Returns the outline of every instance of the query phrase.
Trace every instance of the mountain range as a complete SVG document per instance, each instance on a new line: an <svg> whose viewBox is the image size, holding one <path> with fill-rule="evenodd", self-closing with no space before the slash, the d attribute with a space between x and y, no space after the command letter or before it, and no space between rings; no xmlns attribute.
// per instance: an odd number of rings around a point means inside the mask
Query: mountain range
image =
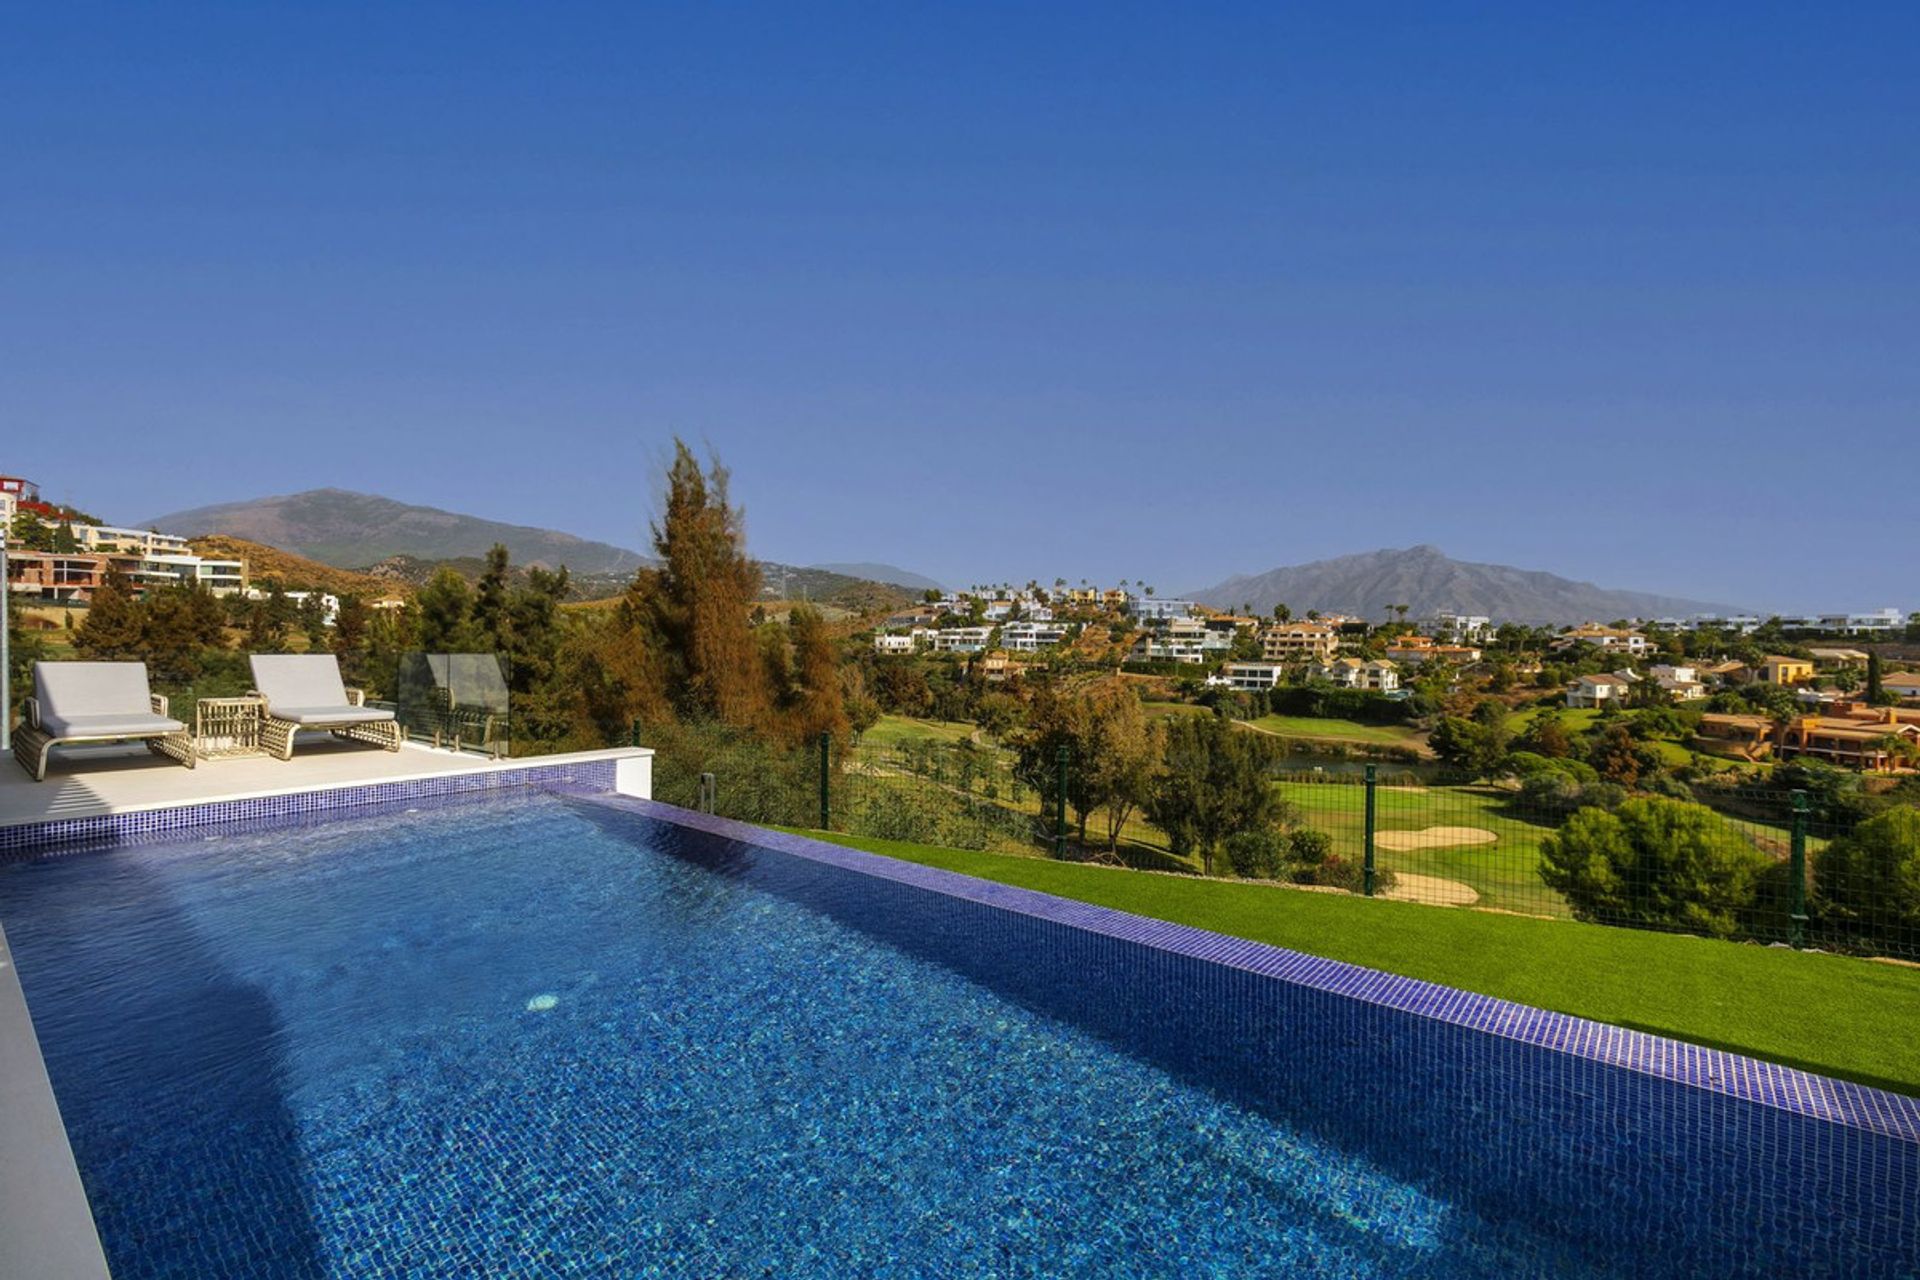
<svg viewBox="0 0 1920 1280"><path fill-rule="evenodd" d="M1452 612L1539 625L1741 611L1733 606L1637 591L1608 589L1541 571L1454 560L1429 544L1403 549L1384 549L1234 577L1183 595L1219 609L1236 609L1249 602L1261 614L1284 602L1297 617L1309 610L1352 614L1375 621L1386 619L1394 605L1407 605L1410 617Z"/></svg>
<svg viewBox="0 0 1920 1280"><path fill-rule="evenodd" d="M553 568L563 564L582 575L631 573L649 559L636 551L548 529L510 524L340 489L328 488L197 508L155 518L146 524L157 531L190 537L219 533L279 548L343 569L361 569L398 554L433 561L484 555L496 542L505 545L515 563Z"/></svg>
<svg viewBox="0 0 1920 1280"><path fill-rule="evenodd" d="M158 517L141 526L217 544L222 538L259 546L246 557L266 566L271 548L338 570L364 571L380 582L418 586L444 566L473 579L482 569L486 553L496 543L506 546L516 573L534 565L571 570L575 598L590 599L620 594L639 567L654 559L633 550L544 528L517 525L351 491L329 488L201 507ZM829 602L861 612L895 607L917 592L908 590L915 575L880 565L846 566L850 570L888 570L886 579L826 566L805 568L762 561L763 599ZM316 576L310 567L299 576L303 582Z"/></svg>

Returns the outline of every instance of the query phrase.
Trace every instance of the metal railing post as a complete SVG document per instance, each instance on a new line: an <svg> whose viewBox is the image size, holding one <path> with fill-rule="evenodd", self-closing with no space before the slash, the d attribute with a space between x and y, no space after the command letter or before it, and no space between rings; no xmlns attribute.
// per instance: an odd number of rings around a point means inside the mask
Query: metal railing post
<svg viewBox="0 0 1920 1280"><path fill-rule="evenodd" d="M636 748L641 745L642 729L640 719L636 718L631 722L630 729L629 745Z"/></svg>
<svg viewBox="0 0 1920 1280"><path fill-rule="evenodd" d="M1364 801L1363 890L1365 896L1374 896L1376 884L1375 836L1376 832L1376 765L1370 763L1365 766L1364 775L1365 796Z"/></svg>
<svg viewBox="0 0 1920 1280"><path fill-rule="evenodd" d="M831 734L823 731L819 736L818 744L819 794L819 830L831 830L830 785L830 768Z"/></svg>
<svg viewBox="0 0 1920 1280"><path fill-rule="evenodd" d="M1790 944L1796 948L1804 946L1808 920L1806 842L1809 817L1808 795L1805 790L1797 789L1792 792L1792 821L1790 851L1791 904L1790 911Z"/></svg>
<svg viewBox="0 0 1920 1280"><path fill-rule="evenodd" d="M1067 833L1067 794L1070 759L1070 748L1064 743L1057 748L1057 787L1055 816L1054 857L1065 858Z"/></svg>
<svg viewBox="0 0 1920 1280"><path fill-rule="evenodd" d="M11 625L8 574L7 530L0 527L0 758L11 752L11 671L10 638Z"/></svg>

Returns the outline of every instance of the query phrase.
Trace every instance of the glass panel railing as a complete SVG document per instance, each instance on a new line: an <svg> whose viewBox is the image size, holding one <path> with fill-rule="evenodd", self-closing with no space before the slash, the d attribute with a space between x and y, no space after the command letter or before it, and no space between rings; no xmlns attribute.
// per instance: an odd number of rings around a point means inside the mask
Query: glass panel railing
<svg viewBox="0 0 1920 1280"><path fill-rule="evenodd" d="M491 653L438 653L411 652L402 655L397 667L393 706L404 731L412 738L447 748L497 756L511 755L509 673L505 656Z"/></svg>

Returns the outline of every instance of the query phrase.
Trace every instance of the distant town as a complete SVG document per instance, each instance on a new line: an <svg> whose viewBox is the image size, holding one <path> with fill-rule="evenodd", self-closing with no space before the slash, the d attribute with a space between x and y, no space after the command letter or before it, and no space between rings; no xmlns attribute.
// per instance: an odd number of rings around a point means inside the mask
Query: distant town
<svg viewBox="0 0 1920 1280"><path fill-rule="evenodd" d="M1906 772L1920 760L1920 671L1891 669L1899 656L1920 656L1920 612L1895 608L1781 618L1706 615L1618 620L1544 629L1461 612L1377 621L1314 610L1297 619L1284 604L1265 617L1213 609L1193 600L1157 598L1150 587L1070 585L1058 579L1050 590L1036 583L928 593L921 604L886 617L871 633L872 649L882 656L955 655L980 681L1003 684L1052 661L1104 663L1134 675L1172 677L1201 702L1219 691L1272 697L1279 689L1322 687L1369 694L1383 701L1409 701L1419 684L1441 696L1554 693L1566 710L1590 712L1667 705L1699 713L1689 725L1693 745L1706 753L1752 762L1805 756L1870 773ZM1883 669L1876 642L1896 646Z"/></svg>

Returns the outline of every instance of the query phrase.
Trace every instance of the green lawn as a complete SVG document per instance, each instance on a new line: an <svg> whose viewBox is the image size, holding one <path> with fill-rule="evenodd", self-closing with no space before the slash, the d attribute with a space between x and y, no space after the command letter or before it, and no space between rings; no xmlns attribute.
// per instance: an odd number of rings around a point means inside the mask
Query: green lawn
<svg viewBox="0 0 1920 1280"><path fill-rule="evenodd" d="M911 742L927 742L950 744L965 740L974 732L975 726L969 723L915 718L895 715L883 715L861 738L861 744L877 747L895 747Z"/></svg>
<svg viewBox="0 0 1920 1280"><path fill-rule="evenodd" d="M1024 857L962 851L808 832L836 843L989 879L1732 1051L1920 1096L1920 1037L1913 1034L1920 1009L1920 968L1633 930L1430 907L1236 882L1135 872Z"/></svg>
<svg viewBox="0 0 1920 1280"><path fill-rule="evenodd" d="M1423 787L1380 786L1376 796L1376 865L1390 870L1461 882L1480 895L1473 905L1544 916L1567 916L1565 902L1545 885L1539 874L1541 840L1552 828L1516 819L1505 811L1506 795L1488 788L1445 786ZM1336 854L1358 862L1364 853L1364 788L1357 785L1282 782L1275 785L1299 812L1304 825L1331 833ZM1492 834L1492 842L1443 844L1433 848L1393 850L1387 833L1426 831L1435 828L1459 828Z"/></svg>
<svg viewBox="0 0 1920 1280"><path fill-rule="evenodd" d="M1245 722L1254 728L1290 738L1306 738L1380 745L1419 746L1418 732L1404 725L1371 725L1344 719L1277 715L1267 715Z"/></svg>

